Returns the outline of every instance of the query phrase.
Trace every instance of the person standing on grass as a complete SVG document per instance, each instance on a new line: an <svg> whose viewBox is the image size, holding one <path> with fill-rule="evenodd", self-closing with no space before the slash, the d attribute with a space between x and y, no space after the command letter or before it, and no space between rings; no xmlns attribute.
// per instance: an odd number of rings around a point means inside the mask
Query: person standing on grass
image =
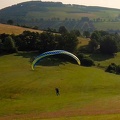
<svg viewBox="0 0 120 120"><path fill-rule="evenodd" d="M57 96L60 95L59 90L59 88L55 88L56 94Z"/></svg>

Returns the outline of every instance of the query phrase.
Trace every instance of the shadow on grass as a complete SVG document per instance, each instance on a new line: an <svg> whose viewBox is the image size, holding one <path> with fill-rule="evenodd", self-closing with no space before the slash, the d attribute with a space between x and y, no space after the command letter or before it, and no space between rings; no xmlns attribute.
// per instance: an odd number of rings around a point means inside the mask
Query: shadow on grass
<svg viewBox="0 0 120 120"><path fill-rule="evenodd" d="M5 56L3 55L7 55L9 54L0 53L0 57Z"/></svg>
<svg viewBox="0 0 120 120"><path fill-rule="evenodd" d="M39 61L38 61L37 65L46 66L55 66L64 65L68 63L69 62L73 64L77 64L76 59L75 61L72 57L65 55L61 54L63 55L54 55L45 57Z"/></svg>
<svg viewBox="0 0 120 120"><path fill-rule="evenodd" d="M59 54L61 55L54 55L45 57L39 60L36 64L42 66L58 66L62 64L63 65L64 65L68 62L70 62L74 64L78 64L77 63L74 59L69 56L65 55L61 54L63 55ZM25 51L27 52L19 52L14 56L21 56L25 58L29 58L29 62L32 63L35 58L39 55L41 55L37 52L29 52Z"/></svg>
<svg viewBox="0 0 120 120"><path fill-rule="evenodd" d="M89 56L95 61L102 61L110 59L115 57L115 55L111 55L103 54L93 54Z"/></svg>
<svg viewBox="0 0 120 120"><path fill-rule="evenodd" d="M31 52L25 51L24 52L20 52L16 53L15 57L16 56L21 56L25 58L29 58L36 57L38 54L39 56L39 53L35 51L29 51Z"/></svg>
<svg viewBox="0 0 120 120"><path fill-rule="evenodd" d="M55 56L55 58L52 56L48 56L50 57L46 57L37 62L37 65L44 66L54 66L65 65L65 64L67 61L60 59L56 58Z"/></svg>

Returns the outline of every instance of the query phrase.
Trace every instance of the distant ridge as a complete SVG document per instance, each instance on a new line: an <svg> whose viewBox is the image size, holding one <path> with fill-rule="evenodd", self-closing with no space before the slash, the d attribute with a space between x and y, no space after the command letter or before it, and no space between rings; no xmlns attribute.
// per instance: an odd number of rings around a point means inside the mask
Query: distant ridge
<svg viewBox="0 0 120 120"><path fill-rule="evenodd" d="M97 29L96 23L101 22L119 22L120 20L120 9L111 8L94 6L88 6L73 4L64 4L61 2L50 2L34 1L30 1L28 2L24 2L14 5L5 8L0 10L0 23L6 23L9 19L13 20L15 25L37 26L38 26L39 29L45 30L49 28L58 30L60 26L64 26L69 30L77 29L81 31L90 30L88 31L93 31ZM113 27L106 26L108 27L104 29L112 29ZM89 18L87 19L82 19L84 18Z"/></svg>

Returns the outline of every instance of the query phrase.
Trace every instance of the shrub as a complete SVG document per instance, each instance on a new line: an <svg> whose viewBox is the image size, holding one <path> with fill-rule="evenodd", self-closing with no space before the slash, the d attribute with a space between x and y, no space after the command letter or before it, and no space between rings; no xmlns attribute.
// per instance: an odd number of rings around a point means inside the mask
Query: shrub
<svg viewBox="0 0 120 120"><path fill-rule="evenodd" d="M120 64L119 66L118 64L116 73L119 74L120 74Z"/></svg>
<svg viewBox="0 0 120 120"><path fill-rule="evenodd" d="M115 73L116 73L117 69L117 65L114 63L112 63L107 67L106 72Z"/></svg>
<svg viewBox="0 0 120 120"><path fill-rule="evenodd" d="M15 43L11 36L7 36L9 37L6 37L3 43L3 48L5 52L9 53L13 53L17 52L17 47L16 49Z"/></svg>
<svg viewBox="0 0 120 120"><path fill-rule="evenodd" d="M86 55L82 53L78 53L77 56L81 61L85 56Z"/></svg>
<svg viewBox="0 0 120 120"><path fill-rule="evenodd" d="M93 60L91 58L87 57L80 60L81 61L81 65L84 66L91 66L95 65Z"/></svg>

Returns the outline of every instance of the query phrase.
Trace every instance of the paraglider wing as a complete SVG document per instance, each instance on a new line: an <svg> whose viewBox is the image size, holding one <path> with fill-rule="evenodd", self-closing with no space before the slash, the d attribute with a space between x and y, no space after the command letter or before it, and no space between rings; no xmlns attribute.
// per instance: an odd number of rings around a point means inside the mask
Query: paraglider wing
<svg viewBox="0 0 120 120"><path fill-rule="evenodd" d="M55 50L51 51L45 52L36 57L34 61L32 63L32 68L34 71L34 68L39 60L47 56L49 56L59 54L65 54L69 56L70 56L76 60L79 65L80 65L80 60L73 54L67 51L61 50Z"/></svg>

